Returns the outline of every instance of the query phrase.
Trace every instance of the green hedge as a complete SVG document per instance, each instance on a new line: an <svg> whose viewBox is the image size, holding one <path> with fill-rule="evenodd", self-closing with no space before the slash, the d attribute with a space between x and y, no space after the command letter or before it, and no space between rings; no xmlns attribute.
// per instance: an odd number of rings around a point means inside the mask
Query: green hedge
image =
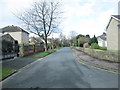
<svg viewBox="0 0 120 90"><path fill-rule="evenodd" d="M107 50L107 47L101 47L98 49L103 50Z"/></svg>
<svg viewBox="0 0 120 90"><path fill-rule="evenodd" d="M92 43L91 46L92 49L100 49L100 46L96 43Z"/></svg>
<svg viewBox="0 0 120 90"><path fill-rule="evenodd" d="M106 50L107 50L107 47L102 47L97 44L98 43L95 43L91 44L91 46L92 50L93 49Z"/></svg>

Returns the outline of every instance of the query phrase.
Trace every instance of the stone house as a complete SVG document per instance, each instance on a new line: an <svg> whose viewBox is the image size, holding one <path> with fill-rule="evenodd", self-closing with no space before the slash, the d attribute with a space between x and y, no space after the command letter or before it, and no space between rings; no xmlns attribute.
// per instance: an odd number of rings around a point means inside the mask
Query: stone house
<svg viewBox="0 0 120 90"><path fill-rule="evenodd" d="M120 39L119 41L120 37L120 15L112 15L106 28L107 34L107 49L110 50L120 50Z"/></svg>
<svg viewBox="0 0 120 90"><path fill-rule="evenodd" d="M18 41L19 44L28 43L29 43L29 33L21 28L17 26L11 25L13 26L7 26L3 28L0 29L0 33L4 34L7 33L11 35L14 39Z"/></svg>
<svg viewBox="0 0 120 90"><path fill-rule="evenodd" d="M106 37L106 33L104 32L103 34L97 37L98 43L99 46L103 47L107 47L107 42Z"/></svg>

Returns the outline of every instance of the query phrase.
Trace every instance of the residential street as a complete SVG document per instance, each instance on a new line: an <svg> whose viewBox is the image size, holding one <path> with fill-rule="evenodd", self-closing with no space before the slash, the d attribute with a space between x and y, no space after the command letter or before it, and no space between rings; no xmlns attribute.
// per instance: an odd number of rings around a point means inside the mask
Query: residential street
<svg viewBox="0 0 120 90"><path fill-rule="evenodd" d="M10 78L4 81L3 82L3 88L118 88L118 75L103 70L99 70L95 68L81 64L79 62L73 55L71 48L67 47L65 47L52 54L47 56L41 60L22 70Z"/></svg>

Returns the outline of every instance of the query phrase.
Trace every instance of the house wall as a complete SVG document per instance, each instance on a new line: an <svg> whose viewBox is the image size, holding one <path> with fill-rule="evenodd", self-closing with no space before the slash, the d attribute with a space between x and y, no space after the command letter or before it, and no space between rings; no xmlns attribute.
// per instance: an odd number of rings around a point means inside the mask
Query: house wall
<svg viewBox="0 0 120 90"><path fill-rule="evenodd" d="M29 43L29 34L28 34L24 32L9 32L9 33L14 39L18 41L19 44L25 43Z"/></svg>
<svg viewBox="0 0 120 90"><path fill-rule="evenodd" d="M29 34L28 34L24 32L22 32L22 38L21 36L22 42L23 43L29 43Z"/></svg>
<svg viewBox="0 0 120 90"><path fill-rule="evenodd" d="M14 39L18 41L18 43L22 43L21 33L22 34L21 32L9 32L9 33Z"/></svg>
<svg viewBox="0 0 120 90"><path fill-rule="evenodd" d="M98 38L98 45L102 47L107 47L107 41L101 40L103 39Z"/></svg>
<svg viewBox="0 0 120 90"><path fill-rule="evenodd" d="M118 23L120 22L116 21L118 20L112 19L110 23L108 28L107 29L107 49L110 50L120 50L120 48L118 48L118 33L120 35L120 31L118 32ZM119 43L120 45L120 42Z"/></svg>
<svg viewBox="0 0 120 90"><path fill-rule="evenodd" d="M118 29L118 50L120 50L120 26ZM120 22L119 23L120 25Z"/></svg>

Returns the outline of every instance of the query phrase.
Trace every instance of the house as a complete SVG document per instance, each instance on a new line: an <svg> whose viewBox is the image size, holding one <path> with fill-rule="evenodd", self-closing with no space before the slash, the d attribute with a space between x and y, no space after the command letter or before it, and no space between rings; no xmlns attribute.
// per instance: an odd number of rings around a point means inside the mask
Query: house
<svg viewBox="0 0 120 90"><path fill-rule="evenodd" d="M98 43L99 46L103 47L107 47L107 46L106 33L104 31L103 34L97 37Z"/></svg>
<svg viewBox="0 0 120 90"><path fill-rule="evenodd" d="M30 37L29 39L29 43L34 43L32 44L41 43L39 44L43 43L42 44L44 43L43 39L42 39L39 37Z"/></svg>
<svg viewBox="0 0 120 90"><path fill-rule="evenodd" d="M120 35L120 15L112 15L106 28L107 34L107 49L110 50L120 50L120 45L119 47L120 43L120 39L119 41Z"/></svg>
<svg viewBox="0 0 120 90"><path fill-rule="evenodd" d="M1 29L0 28L0 33L4 34L5 33L9 33L14 39L18 41L19 44L28 43L29 43L29 33L21 28L17 26L11 25L13 26L7 26Z"/></svg>
<svg viewBox="0 0 120 90"><path fill-rule="evenodd" d="M0 59L2 59L14 57L18 56L19 50L18 45L18 41L17 41L9 34L0 34L0 44L1 42L0 47Z"/></svg>

